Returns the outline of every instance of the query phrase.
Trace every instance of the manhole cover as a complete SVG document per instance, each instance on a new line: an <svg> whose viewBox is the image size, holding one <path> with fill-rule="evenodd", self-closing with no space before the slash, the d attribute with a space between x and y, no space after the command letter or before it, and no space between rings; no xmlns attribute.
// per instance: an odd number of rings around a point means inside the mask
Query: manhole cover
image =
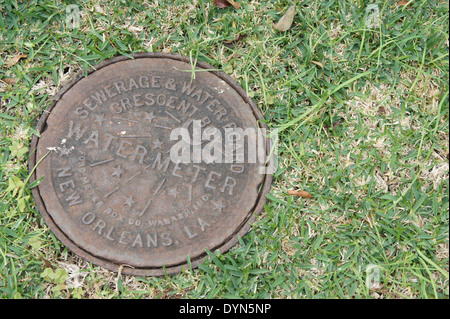
<svg viewBox="0 0 450 319"><path fill-rule="evenodd" d="M134 54L134 59L119 57L101 63L86 77L79 77L64 87L50 107L41 118L37 128L42 137L34 137L30 162L30 171L38 164L31 179L43 179L33 192L39 211L56 236L69 248L89 261L115 271L122 265L124 273L139 275L158 275L178 272L190 265L194 268L206 255L206 249L224 252L236 243L248 230L255 214L260 211L271 182L270 175L261 173L261 156L251 156L250 151L256 135L244 135L244 144L238 144L239 136L226 134L241 129L249 131L265 127L260 122L260 112L238 84L224 73L209 71L213 67L199 62L193 75L189 58L164 54L145 54ZM237 152L244 146L244 153Z"/></svg>

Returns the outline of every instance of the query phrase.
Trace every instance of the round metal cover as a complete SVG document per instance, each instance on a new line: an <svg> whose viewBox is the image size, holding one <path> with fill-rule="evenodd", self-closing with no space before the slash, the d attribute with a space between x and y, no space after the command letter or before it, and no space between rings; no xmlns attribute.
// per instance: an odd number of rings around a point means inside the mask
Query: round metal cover
<svg viewBox="0 0 450 319"><path fill-rule="evenodd" d="M261 115L255 104L238 84L224 73L211 71L212 67L206 63L198 62L193 73L189 58L165 54L139 53L129 57L118 57L102 62L85 76L80 76L65 86L41 118L37 127L41 136L33 139L29 167L33 171L32 180L43 179L33 192L39 211L52 231L68 248L89 261L114 271L123 266L123 273L139 275L159 275L178 272L189 265L196 267L206 255L206 249L224 252L234 245L249 229L256 213L260 211L270 186L271 177L259 171L260 163L247 161L241 162L210 161L196 158L195 147L204 148L208 141L194 142L194 130L200 127L202 134L212 127L224 132L226 128L258 129L266 127L259 121ZM175 128L185 128L189 133L190 162L176 162L171 159L171 150L181 139L170 138ZM180 148L178 155L187 149ZM252 141L249 137L244 146Z"/></svg>

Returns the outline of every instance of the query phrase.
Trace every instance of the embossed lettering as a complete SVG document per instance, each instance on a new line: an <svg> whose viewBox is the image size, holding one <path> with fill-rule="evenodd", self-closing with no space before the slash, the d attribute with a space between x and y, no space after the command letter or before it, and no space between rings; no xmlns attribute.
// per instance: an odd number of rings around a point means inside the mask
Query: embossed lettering
<svg viewBox="0 0 450 319"><path fill-rule="evenodd" d="M221 108L217 110L212 114L216 115L216 119L220 121L221 120L223 116L227 115L227 110L223 107L221 107Z"/></svg>
<svg viewBox="0 0 450 319"><path fill-rule="evenodd" d="M134 152L131 156L131 159L133 162L137 159L135 158L139 158L139 163L142 164L143 164L144 157L147 153L148 152L146 148L144 146L138 145L137 145Z"/></svg>
<svg viewBox="0 0 450 319"><path fill-rule="evenodd" d="M208 176L207 180L204 186L212 189L216 189L216 187L211 185L210 186L210 182L214 181L213 176L215 175L219 177L223 175L214 171L210 171L209 175Z"/></svg>
<svg viewBox="0 0 450 319"><path fill-rule="evenodd" d="M84 216L83 214L82 221L85 225L89 225L90 224L95 220L96 216L95 214L91 212L87 212Z"/></svg>
<svg viewBox="0 0 450 319"><path fill-rule="evenodd" d="M58 177L67 177L72 176L71 169L70 167L63 167L65 168L61 168L57 170L58 172Z"/></svg>
<svg viewBox="0 0 450 319"><path fill-rule="evenodd" d="M179 168L180 163L176 163L173 169L172 174L173 176L180 177L181 179L182 175L177 174L176 172L181 170L181 168Z"/></svg>
<svg viewBox="0 0 450 319"><path fill-rule="evenodd" d="M132 78L130 78L129 81L129 90L138 89L139 87L135 80Z"/></svg>
<svg viewBox="0 0 450 319"><path fill-rule="evenodd" d="M128 145L132 145L133 144L127 141L122 139L120 142L119 146L116 152L116 155L121 157L124 158L125 158L129 155L125 155L121 153L121 152L125 150L124 145L126 144Z"/></svg>
<svg viewBox="0 0 450 319"><path fill-rule="evenodd" d="M228 191L229 195L233 195L233 190L236 185L236 180L234 178L227 176L224 184L221 190L222 194L224 192L227 187L228 189Z"/></svg>
<svg viewBox="0 0 450 319"><path fill-rule="evenodd" d="M176 90L176 84L174 79L173 78L169 78L166 83L165 88L171 90Z"/></svg>
<svg viewBox="0 0 450 319"><path fill-rule="evenodd" d="M141 76L139 79L139 84L141 88L149 88L149 78L146 76Z"/></svg>
<svg viewBox="0 0 450 319"><path fill-rule="evenodd" d="M199 233L196 233L192 234L188 226L184 226L184 230L190 239L194 238L199 235L197 234Z"/></svg>
<svg viewBox="0 0 450 319"><path fill-rule="evenodd" d="M181 100L180 104L178 105L177 110L182 112L186 114L191 108L193 110L186 116L191 117L195 114L194 113L198 111L198 108L193 105L185 100Z"/></svg>
<svg viewBox="0 0 450 319"><path fill-rule="evenodd" d="M152 234L147 234L147 247L151 247L153 245L155 247L157 247L157 234L151 235Z"/></svg>
<svg viewBox="0 0 450 319"><path fill-rule="evenodd" d="M122 113L122 109L119 104L115 103L111 103L110 105L110 109L113 113L118 114Z"/></svg>
<svg viewBox="0 0 450 319"><path fill-rule="evenodd" d="M143 244L142 239L140 234L137 234L137 235L132 245L132 247L136 247L134 246L139 245L141 247L143 247Z"/></svg>
<svg viewBox="0 0 450 319"><path fill-rule="evenodd" d="M105 93L104 94L103 90L102 90L95 92L91 97L97 104L98 106L107 100Z"/></svg>
<svg viewBox="0 0 450 319"><path fill-rule="evenodd" d="M202 128L211 123L211 119L210 121L209 117L204 117L204 118L200 120L200 127Z"/></svg>
<svg viewBox="0 0 450 319"><path fill-rule="evenodd" d="M201 228L202 232L204 232L206 227L210 227L211 225L204 220L200 218L198 218L198 222Z"/></svg>
<svg viewBox="0 0 450 319"><path fill-rule="evenodd" d="M98 131L93 131L92 133L83 143L87 145L89 142L93 142L96 149L97 147L98 149Z"/></svg>
<svg viewBox="0 0 450 319"><path fill-rule="evenodd" d="M87 98L83 101L83 105L87 108L92 111L96 109L95 108L98 106L96 104L93 108L91 101L90 103L90 99L88 98Z"/></svg>
<svg viewBox="0 0 450 319"><path fill-rule="evenodd" d="M207 100L210 98L214 97L207 92L205 91L203 92L204 96L199 102L201 103L199 104L202 104Z"/></svg>
<svg viewBox="0 0 450 319"><path fill-rule="evenodd" d="M166 172L170 163L170 157L167 157L163 163L161 163L161 159L162 153L159 153L157 154L152 166L153 170L155 167L159 170L160 170L164 167L163 172Z"/></svg>
<svg viewBox="0 0 450 319"><path fill-rule="evenodd" d="M130 232L126 231L124 231L120 234L119 243L124 245L128 245L128 242L126 240L126 236L129 236L130 234Z"/></svg>
<svg viewBox="0 0 450 319"><path fill-rule="evenodd" d="M81 117L79 118L87 118L89 114L89 112L85 109L83 107L79 107L77 108L76 108L74 112L77 115Z"/></svg>
<svg viewBox="0 0 450 319"><path fill-rule="evenodd" d="M114 85L119 94L123 93L120 91L127 92L127 90L126 89L123 82L115 82Z"/></svg>
<svg viewBox="0 0 450 319"><path fill-rule="evenodd" d="M115 93L111 92L110 87L111 89L112 84L105 86L104 89L109 98L111 98L117 95L117 93Z"/></svg>
<svg viewBox="0 0 450 319"><path fill-rule="evenodd" d="M155 101L153 97L154 97L154 94L150 93L146 93L144 96L147 101L144 103L148 106L150 106L154 105Z"/></svg>
<svg viewBox="0 0 450 319"><path fill-rule="evenodd" d="M161 76L152 76L151 79L151 84L152 88L159 88L161 87L160 82Z"/></svg>
<svg viewBox="0 0 450 319"><path fill-rule="evenodd" d="M126 110L127 108L130 109L134 107L132 106L134 105L130 104L130 99L128 98L124 98L120 100L121 105L122 109L122 110Z"/></svg>
<svg viewBox="0 0 450 319"><path fill-rule="evenodd" d="M166 102L166 96L163 94L159 94L158 96L157 94L156 100L157 104L161 106L164 106Z"/></svg>
<svg viewBox="0 0 450 319"><path fill-rule="evenodd" d="M74 205L82 203L83 201L77 191L74 191L70 196L66 198L66 201L69 202L69 206L74 206Z"/></svg>
<svg viewBox="0 0 450 319"><path fill-rule="evenodd" d="M170 246L172 243L172 239L170 238L170 234L168 233L162 233L161 235L162 241L163 239L162 244L164 246Z"/></svg>
<svg viewBox="0 0 450 319"><path fill-rule="evenodd" d="M115 227L113 226L111 227L110 227L105 237L106 238L109 240L114 241L115 241L114 238L111 237L111 235Z"/></svg>
<svg viewBox="0 0 450 319"><path fill-rule="evenodd" d="M206 105L206 108L211 112L213 112L213 107L215 107L220 106L220 102L216 99L213 99L210 103Z"/></svg>
<svg viewBox="0 0 450 319"><path fill-rule="evenodd" d="M175 96L170 96L167 102L166 106L171 108L175 108L176 106L173 104L176 103L178 100L179 99Z"/></svg>
<svg viewBox="0 0 450 319"><path fill-rule="evenodd" d="M105 134L108 139L106 143L104 149L103 147L103 151L107 151L110 145L112 140L114 139L117 140L118 138L113 136L109 134Z"/></svg>
<svg viewBox="0 0 450 319"><path fill-rule="evenodd" d="M79 123L75 124L74 123L73 121L70 121L69 126L68 138L71 138L74 134L76 135L75 138L77 141L83 136L87 129L87 127L82 128L82 127Z"/></svg>
<svg viewBox="0 0 450 319"><path fill-rule="evenodd" d="M106 224L102 219L98 219L96 224L95 225L92 229L95 231L97 228L97 232L100 236L102 233L103 228L107 225Z"/></svg>
<svg viewBox="0 0 450 319"><path fill-rule="evenodd" d="M196 171L191 181L193 183L197 181L197 178L199 174L200 170L204 171L207 169L202 167L195 165L192 166L196 168Z"/></svg>
<svg viewBox="0 0 450 319"><path fill-rule="evenodd" d="M133 96L133 100L134 104L136 107L143 106L144 104L141 100L140 102L141 94L134 94Z"/></svg>
<svg viewBox="0 0 450 319"><path fill-rule="evenodd" d="M75 188L75 184L74 184L73 180L68 180L70 181L63 182L59 184L59 185L61 192L65 192L66 189L70 187L71 188Z"/></svg>
<svg viewBox="0 0 450 319"><path fill-rule="evenodd" d="M198 102L199 101L200 103L201 94L202 96L203 90L201 89L199 89L197 90L189 96L193 97L191 98L196 98Z"/></svg>
<svg viewBox="0 0 450 319"><path fill-rule="evenodd" d="M234 173L238 173L239 174L243 172L244 172L244 165L238 164L233 164L230 166L230 170Z"/></svg>
<svg viewBox="0 0 450 319"><path fill-rule="evenodd" d="M196 87L191 85L191 83L185 81L183 82L182 93L187 95L190 96L190 95L196 88Z"/></svg>

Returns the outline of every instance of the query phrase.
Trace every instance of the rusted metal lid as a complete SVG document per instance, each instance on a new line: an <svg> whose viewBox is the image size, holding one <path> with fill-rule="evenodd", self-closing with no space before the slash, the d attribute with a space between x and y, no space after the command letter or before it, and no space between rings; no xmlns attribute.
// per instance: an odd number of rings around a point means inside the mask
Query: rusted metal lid
<svg viewBox="0 0 450 319"><path fill-rule="evenodd" d="M189 58L165 54L140 53L133 55L134 59L119 57L102 62L84 77L80 76L64 87L41 118L37 126L41 136L33 138L29 166L31 172L37 164L31 180L44 179L32 192L39 211L52 231L68 248L89 261L114 271L123 266L123 273L139 275L159 275L179 272L189 264L194 268L206 255L205 249L224 252L234 245L248 230L255 214L260 211L270 186L271 176L260 172L260 162L246 160L229 162L196 158L194 148L206 149L207 141L195 142L193 130L200 128L203 132L212 126L222 132L231 128L253 129L264 128L259 110L238 84L224 73L212 71L209 64L198 62L193 73ZM188 162L173 161L173 155L182 154L187 148L174 149L184 136L171 136L176 128L185 128L190 134L187 145L191 153ZM245 146L252 142L250 137Z"/></svg>

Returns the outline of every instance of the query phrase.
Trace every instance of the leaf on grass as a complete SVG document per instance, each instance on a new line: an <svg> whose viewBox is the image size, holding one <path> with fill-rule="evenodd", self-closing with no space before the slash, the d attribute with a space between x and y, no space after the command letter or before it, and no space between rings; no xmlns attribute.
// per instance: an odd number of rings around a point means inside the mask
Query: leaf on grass
<svg viewBox="0 0 450 319"><path fill-rule="evenodd" d="M223 41L223 44L228 47L231 48L235 46L237 42L247 37L247 35L246 34L240 35L242 34L238 34L231 40L229 40Z"/></svg>
<svg viewBox="0 0 450 319"><path fill-rule="evenodd" d="M219 8L225 8L229 6L231 4L228 1L224 0L213 0L213 3Z"/></svg>
<svg viewBox="0 0 450 319"><path fill-rule="evenodd" d="M296 10L295 6L291 6L286 12L283 16L278 22L278 23L274 25L274 28L280 31L287 31L291 26L292 25L294 16L295 16Z"/></svg>
<svg viewBox="0 0 450 319"><path fill-rule="evenodd" d="M322 68L323 70L324 67L322 63L320 62L314 61L312 61L310 62Z"/></svg>
<svg viewBox="0 0 450 319"><path fill-rule="evenodd" d="M299 190L288 190L288 194L294 196L298 196L308 198L312 198L312 195L309 193L305 191Z"/></svg>
<svg viewBox="0 0 450 319"><path fill-rule="evenodd" d="M42 247L42 241L37 238L33 237L29 239L28 243L33 249L38 250Z"/></svg>
<svg viewBox="0 0 450 319"><path fill-rule="evenodd" d="M213 0L213 3L219 8L225 8L231 5L236 9L236 10L240 8L241 6L238 2L231 0Z"/></svg>
<svg viewBox="0 0 450 319"><path fill-rule="evenodd" d="M237 11L241 6L238 2L231 0L227 0Z"/></svg>
<svg viewBox="0 0 450 319"><path fill-rule="evenodd" d="M229 4L230 2L231 4L236 10L241 8L241 4L238 2L232 0L228 0Z"/></svg>
<svg viewBox="0 0 450 319"><path fill-rule="evenodd" d="M20 197L17 202L17 206L20 212L23 213L25 210L26 206L26 202L28 201L30 196L23 196L25 197Z"/></svg>
<svg viewBox="0 0 450 319"><path fill-rule="evenodd" d="M8 193L12 191L12 197L15 197L18 192L19 192L19 196L18 196L20 199L22 191L18 191L22 189L23 190L24 185L25 185L23 181L21 181L18 177L14 176L10 177L9 178L8 184L9 182L8 188L4 191Z"/></svg>
<svg viewBox="0 0 450 319"><path fill-rule="evenodd" d="M11 152L11 157L16 157L20 158L22 156L26 153L27 153L29 149L26 147L22 145L23 144L16 141L13 142L13 143L9 148Z"/></svg>
<svg viewBox="0 0 450 319"><path fill-rule="evenodd" d="M397 4L398 6L407 5L409 1L401 0L403 1L399 1Z"/></svg>
<svg viewBox="0 0 450 319"><path fill-rule="evenodd" d="M20 59L25 58L29 55L26 54L20 54L13 56L8 62L6 66L9 68L11 67L17 63L18 63Z"/></svg>
<svg viewBox="0 0 450 319"><path fill-rule="evenodd" d="M12 85L16 83L17 79L11 78L4 78L0 80L1 81L8 85Z"/></svg>
<svg viewBox="0 0 450 319"><path fill-rule="evenodd" d="M48 268L52 270L54 268L50 262L44 258L42 256L38 255L41 260L43 263L45 267L46 270ZM43 277L42 275L41 273L41 277ZM44 272L46 271L45 269Z"/></svg>

